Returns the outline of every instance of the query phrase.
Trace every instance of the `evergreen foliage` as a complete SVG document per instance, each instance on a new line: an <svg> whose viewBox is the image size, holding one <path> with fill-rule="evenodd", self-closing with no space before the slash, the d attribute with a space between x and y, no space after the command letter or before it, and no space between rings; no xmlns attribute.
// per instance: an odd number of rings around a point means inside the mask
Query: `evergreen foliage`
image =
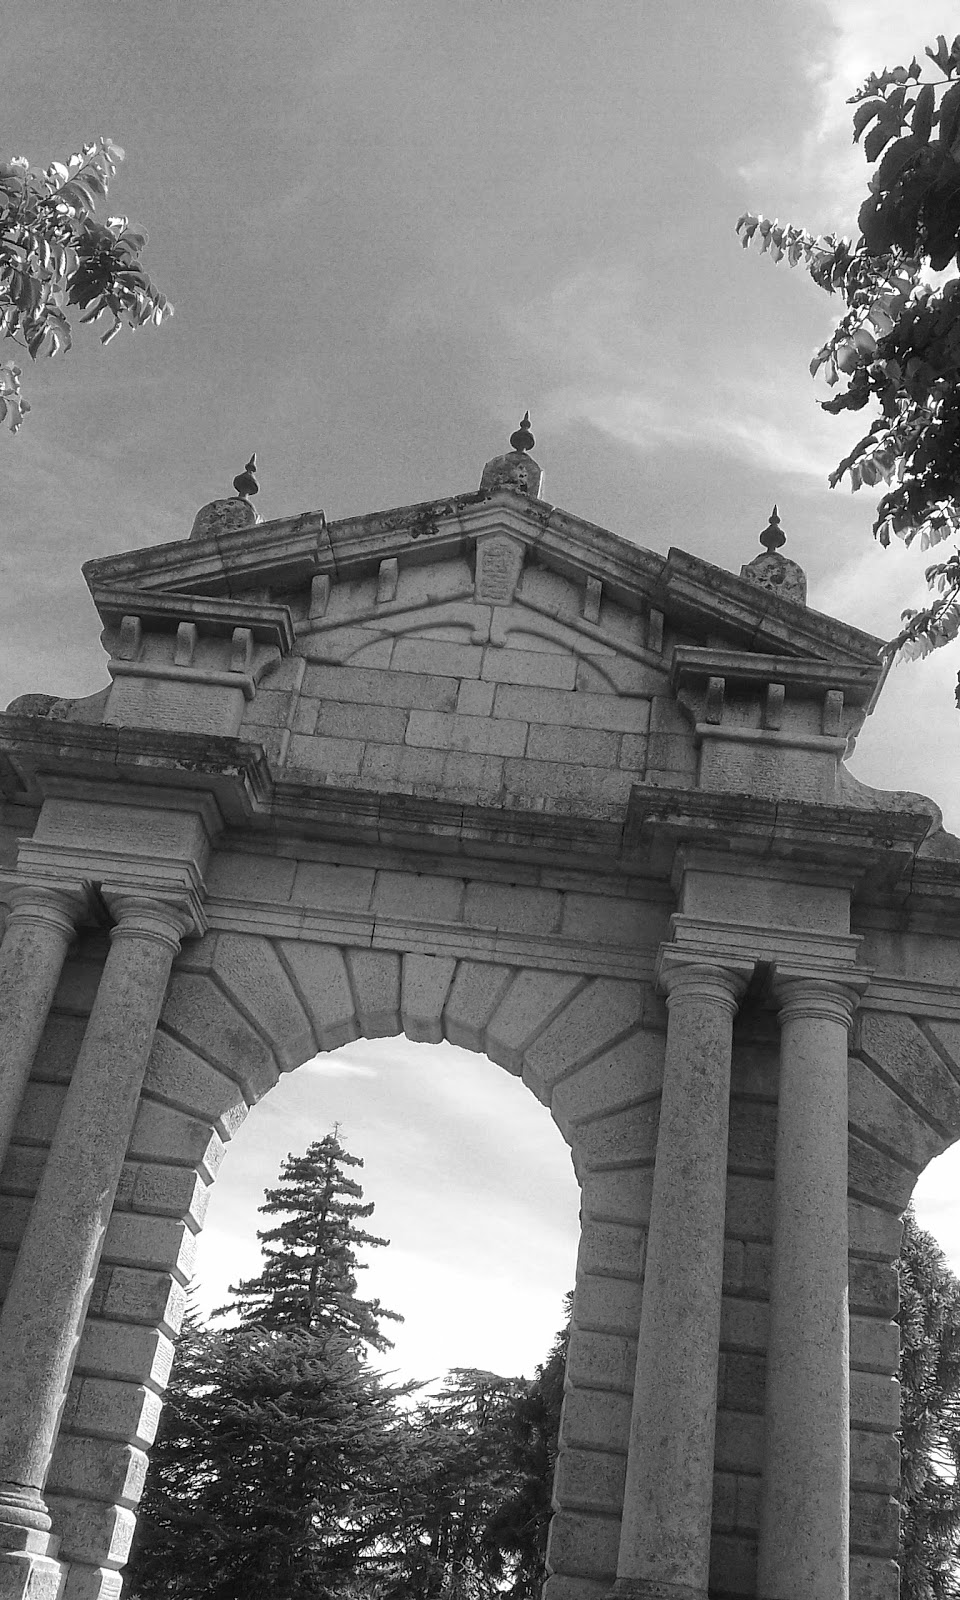
<svg viewBox="0 0 960 1600"><path fill-rule="evenodd" d="M907 1212L899 1267L901 1351L901 1600L956 1600L960 1595L960 1282L952 1273L934 1239L918 1226L912 1212Z"/></svg>

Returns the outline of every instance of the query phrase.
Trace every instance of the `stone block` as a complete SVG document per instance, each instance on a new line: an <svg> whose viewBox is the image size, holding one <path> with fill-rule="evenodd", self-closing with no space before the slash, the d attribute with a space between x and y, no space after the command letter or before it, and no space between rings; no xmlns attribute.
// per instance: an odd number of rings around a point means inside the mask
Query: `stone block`
<svg viewBox="0 0 960 1600"><path fill-rule="evenodd" d="M591 1170L628 1165L638 1161L654 1162L659 1121L660 1102L658 1097L640 1105L625 1108L577 1127L572 1136L578 1161Z"/></svg>
<svg viewBox="0 0 960 1600"><path fill-rule="evenodd" d="M559 927L562 910L562 900L559 892L534 888L524 884L507 884L472 881L467 884L462 914L464 922L469 926L514 933L537 934L555 933Z"/></svg>
<svg viewBox="0 0 960 1600"><path fill-rule="evenodd" d="M375 703L330 702L321 701L313 731L316 736L341 741L403 743L409 715L428 716L440 714L427 712L409 713L404 707L386 706Z"/></svg>
<svg viewBox="0 0 960 1600"><path fill-rule="evenodd" d="M639 1100L657 1095L662 1085L664 1049L663 1036L644 1030L637 1030L617 1045L557 1084L551 1097L551 1111L563 1131L577 1126L580 1122L623 1109Z"/></svg>
<svg viewBox="0 0 960 1600"><path fill-rule="evenodd" d="M120 1600L123 1584L123 1576L121 1572L103 1567L73 1561L70 1565L62 1600Z"/></svg>
<svg viewBox="0 0 960 1600"><path fill-rule="evenodd" d="M67 1569L62 1562L27 1550L0 1551L0 1600L64 1600L64 1584Z"/></svg>
<svg viewBox="0 0 960 1600"><path fill-rule="evenodd" d="M273 944L267 939L225 932L218 939L213 969L219 981L230 993L237 1007L244 1012L269 1042L275 1058L285 1070L292 1070L316 1053L317 1045L310 1022Z"/></svg>
<svg viewBox="0 0 960 1600"><path fill-rule="evenodd" d="M310 1017L320 1050L332 1050L361 1036L344 953L335 946L303 941L277 941L277 948Z"/></svg>
<svg viewBox="0 0 960 1600"><path fill-rule="evenodd" d="M74 1435L60 1436L55 1449L48 1481L48 1488L56 1493L121 1504L134 1508L139 1502L147 1471L147 1456L143 1450L117 1441Z"/></svg>
<svg viewBox="0 0 960 1600"><path fill-rule="evenodd" d="M891 1433L883 1433L853 1428L850 1437L851 1467L851 1484L853 1488L895 1495L900 1491L900 1440Z"/></svg>
<svg viewBox="0 0 960 1600"><path fill-rule="evenodd" d="M517 974L486 1027L483 1048L490 1059L515 1074L520 1073L525 1049L529 1046L582 985L583 981L579 976L546 971L524 970Z"/></svg>
<svg viewBox="0 0 960 1600"><path fill-rule="evenodd" d="M190 1280L196 1247L196 1238L186 1224L171 1217L142 1215L132 1212L114 1211L107 1228L102 1253L103 1262L114 1265L125 1265L143 1269L174 1272L184 1284Z"/></svg>
<svg viewBox="0 0 960 1600"><path fill-rule="evenodd" d="M617 767L620 737L616 732L602 731L576 726L567 727L557 724L531 726L527 746L527 755L537 761L570 763L595 767Z"/></svg>
<svg viewBox="0 0 960 1600"><path fill-rule="evenodd" d="M493 683L474 680L465 680L460 684L457 696L455 709L459 715L488 717L492 715L495 687Z"/></svg>
<svg viewBox="0 0 960 1600"><path fill-rule="evenodd" d="M761 1479L759 1475L738 1474L736 1478L737 1494L736 1527L742 1531L751 1531L756 1532L759 1527L761 1494Z"/></svg>
<svg viewBox="0 0 960 1600"><path fill-rule="evenodd" d="M645 1167L638 1166L610 1171L588 1171L583 1174L581 1186L581 1206L583 1219L618 1222L645 1227L649 1221L653 1179L653 1165Z"/></svg>
<svg viewBox="0 0 960 1600"><path fill-rule="evenodd" d="M618 770L598 769L573 763L537 762L527 758L520 760L509 758L504 761L503 785L507 793L521 797L546 798L607 804L617 804L627 799L634 780L630 774Z"/></svg>
<svg viewBox="0 0 960 1600"><path fill-rule="evenodd" d="M442 786L448 793L468 791L486 803L498 803L503 784L504 758L452 751L447 753L443 760L442 771Z"/></svg>
<svg viewBox="0 0 960 1600"><path fill-rule="evenodd" d="M583 1330L625 1335L635 1339L639 1324L642 1289L641 1283L637 1280L580 1272L578 1276L575 1293L574 1312L576 1326Z"/></svg>
<svg viewBox="0 0 960 1600"><path fill-rule="evenodd" d="M96 936L80 936L72 954L68 956L61 973L55 996L54 1007L57 1012L88 1016L95 999L108 946L99 944Z"/></svg>
<svg viewBox="0 0 960 1600"><path fill-rule="evenodd" d="M515 721L412 710L409 714L405 742L411 746L483 754L519 756L523 754L527 736L527 724Z"/></svg>
<svg viewBox="0 0 960 1600"><path fill-rule="evenodd" d="M730 1109L729 1140L729 1164L739 1173L773 1175L776 1136L776 1105L732 1098Z"/></svg>
<svg viewBox="0 0 960 1600"><path fill-rule="evenodd" d="M650 740L650 735L624 734L621 739L619 758L619 765L641 779L648 765L648 755Z"/></svg>
<svg viewBox="0 0 960 1600"><path fill-rule="evenodd" d="M144 1097L140 1102L128 1149L129 1159L185 1165L197 1169L211 1181L216 1177L225 1148L219 1136L207 1123L167 1106Z"/></svg>
<svg viewBox="0 0 960 1600"><path fill-rule="evenodd" d="M11 1252L18 1250L32 1207L32 1200L27 1197L4 1195L0 1204L0 1248Z"/></svg>
<svg viewBox="0 0 960 1600"><path fill-rule="evenodd" d="M78 1376L71 1381L62 1425L73 1434L85 1435L148 1447L153 1443L159 1423L162 1401L157 1392L143 1383Z"/></svg>
<svg viewBox="0 0 960 1600"><path fill-rule="evenodd" d="M87 1017L51 1013L44 1028L34 1059L31 1074L32 1081L65 1084L69 1083L87 1024Z"/></svg>
<svg viewBox="0 0 960 1600"><path fill-rule="evenodd" d="M761 1353L766 1350L769 1315L768 1304L759 1301L725 1296L722 1303L721 1320L721 1344L729 1351ZM733 1409L750 1409L746 1407L741 1408L735 1405Z"/></svg>
<svg viewBox="0 0 960 1600"><path fill-rule="evenodd" d="M722 1283L724 1294L733 1295L743 1289L745 1249L742 1241L727 1238L724 1244L723 1278Z"/></svg>
<svg viewBox="0 0 960 1600"><path fill-rule="evenodd" d="M291 705L292 697L289 692L269 689L261 686L257 690L253 701L249 705L243 719L244 734L248 723L252 722L263 727L281 728L285 726Z"/></svg>
<svg viewBox="0 0 960 1600"><path fill-rule="evenodd" d="M401 638L395 642L390 663L392 670L465 679L479 677L484 653L482 647L437 640Z"/></svg>
<svg viewBox="0 0 960 1600"><path fill-rule="evenodd" d="M401 1031L400 1010L400 956L392 951L348 950L345 954L356 1006L357 1020L363 1036L369 1039L395 1035Z"/></svg>
<svg viewBox="0 0 960 1600"><path fill-rule="evenodd" d="M850 1547L864 1554L893 1557L897 1554L899 1538L899 1501L888 1494L858 1491L851 1494L850 1517Z"/></svg>
<svg viewBox="0 0 960 1600"><path fill-rule="evenodd" d="M174 1338L179 1332L186 1305L186 1290L170 1274L140 1269L101 1265L95 1279L89 1305L90 1314L117 1321L142 1323L149 1326L159 1326Z"/></svg>
<svg viewBox="0 0 960 1600"><path fill-rule="evenodd" d="M737 1528L737 1476L731 1473L718 1472L714 1474L712 1509L712 1526L715 1531L731 1532Z"/></svg>
<svg viewBox="0 0 960 1600"><path fill-rule="evenodd" d="M275 1059L264 1042L231 1002L207 976L178 972L173 979L162 1017L165 1029L238 1083L248 1103L253 1104L276 1083L279 1074Z"/></svg>
<svg viewBox="0 0 960 1600"><path fill-rule="evenodd" d="M757 1560L757 1541L741 1535L727 1534L715 1534L711 1540L709 1580L711 1594L752 1597L756 1594Z"/></svg>
<svg viewBox="0 0 960 1600"><path fill-rule="evenodd" d="M135 1515L128 1508L58 1493L50 1495L50 1508L60 1540L60 1555L62 1559L82 1561L89 1565L112 1563L120 1566L127 1560L135 1526Z"/></svg>
<svg viewBox="0 0 960 1600"><path fill-rule="evenodd" d="M896 1323L886 1320L853 1316L850 1320L850 1360L852 1366L865 1371L873 1371L889 1377L897 1372L899 1359L899 1329Z"/></svg>
<svg viewBox="0 0 960 1600"><path fill-rule="evenodd" d="M564 691L575 690L577 677L577 657L561 650L527 650L509 647L490 646L485 650L480 678L489 682L546 687Z"/></svg>
<svg viewBox="0 0 960 1600"><path fill-rule="evenodd" d="M604 895L568 893L564 897L561 934L587 944L625 944L634 949L656 947L663 941L669 939L669 921L671 906Z"/></svg>
<svg viewBox="0 0 960 1600"><path fill-rule="evenodd" d="M445 758L444 751L392 745L372 744L365 747L361 770L363 779L372 785L395 784L434 788L442 787Z"/></svg>
<svg viewBox="0 0 960 1600"><path fill-rule="evenodd" d="M308 665L303 682L303 693L319 700L360 703L385 707L404 707L430 711L453 710L456 702L458 685L449 678L403 671L378 670L348 666Z"/></svg>
<svg viewBox="0 0 960 1600"><path fill-rule="evenodd" d="M765 1400L765 1358L759 1355L730 1351L724 1353L721 1403L725 1408L738 1414L747 1413L763 1416Z"/></svg>
<svg viewBox="0 0 960 1600"><path fill-rule="evenodd" d="M363 741L293 734L290 740L287 752L287 761L290 766L309 770L315 772L354 775L360 771L365 749Z"/></svg>
<svg viewBox="0 0 960 1600"><path fill-rule="evenodd" d="M582 1226L578 1254L578 1271L589 1274L607 1275L639 1281L643 1274L647 1232L643 1225L585 1219Z"/></svg>
<svg viewBox="0 0 960 1600"><path fill-rule="evenodd" d="M766 1240L773 1237L773 1182L767 1178L757 1178L740 1173L730 1173L726 1182L726 1232L736 1238L756 1238Z"/></svg>
<svg viewBox="0 0 960 1600"><path fill-rule="evenodd" d="M486 1024L497 1008L507 986L516 975L516 969L489 963L459 961L443 1014L444 1036L450 1043L483 1053Z"/></svg>
<svg viewBox="0 0 960 1600"><path fill-rule="evenodd" d="M744 1247L743 1268L743 1291L748 1296L769 1297L772 1266L772 1247L768 1244L747 1242Z"/></svg>
<svg viewBox="0 0 960 1600"><path fill-rule="evenodd" d="M888 1376L854 1370L850 1375L850 1404L851 1426L881 1432L894 1432L900 1425L900 1385L896 1379Z"/></svg>
<svg viewBox="0 0 960 1600"><path fill-rule="evenodd" d="M899 1285L895 1263L866 1260L851 1257L849 1270L850 1300L850 1313L887 1319L895 1317L899 1307Z"/></svg>
<svg viewBox="0 0 960 1600"><path fill-rule="evenodd" d="M494 716L529 722L625 733L643 733L647 731L650 712L650 700L577 691L573 693L547 688L525 687L502 684L497 687L494 703Z"/></svg>
<svg viewBox="0 0 960 1600"><path fill-rule="evenodd" d="M122 1179L122 1203L115 1202L117 1209L171 1217L187 1222L197 1231L204 1222L210 1194L210 1186L196 1171L184 1167L152 1162L125 1163Z"/></svg>
<svg viewBox="0 0 960 1600"><path fill-rule="evenodd" d="M594 1332L576 1328L571 1331L566 1370L567 1380L578 1389L597 1389L633 1395L636 1372L636 1339L628 1336Z"/></svg>
<svg viewBox="0 0 960 1600"><path fill-rule="evenodd" d="M463 879L426 873L380 871L376 873L372 904L373 914L419 923L454 922L458 920L464 892Z"/></svg>
<svg viewBox="0 0 960 1600"><path fill-rule="evenodd" d="M853 1130L849 1137L849 1190L855 1198L867 1204L879 1204L892 1210L903 1211L908 1204L916 1181L918 1168L908 1167Z"/></svg>
<svg viewBox="0 0 960 1600"><path fill-rule="evenodd" d="M405 954L402 959L401 984L401 1019L404 1033L410 1040L437 1043L443 1040L443 1010L456 967L456 959L442 956Z"/></svg>
<svg viewBox="0 0 960 1600"><path fill-rule="evenodd" d="M872 1257L886 1262L896 1259L900 1254L902 1235L902 1222L899 1216L852 1199L848 1204L848 1223L850 1248L862 1257Z"/></svg>
<svg viewBox="0 0 960 1600"><path fill-rule="evenodd" d="M621 1036L642 1025L645 992L642 985L608 979L595 979L578 993L527 1054L524 1069L524 1078L532 1088L537 1082L550 1088L568 1073L616 1043Z"/></svg>
<svg viewBox="0 0 960 1600"><path fill-rule="evenodd" d="M148 1384L162 1391L166 1386L172 1364L174 1348L172 1340L159 1331L142 1326L109 1321L88 1316L82 1332L75 1369L77 1376L110 1378L136 1384Z"/></svg>
<svg viewBox="0 0 960 1600"><path fill-rule="evenodd" d="M896 1153L901 1163L918 1173L945 1145L943 1133L934 1128L885 1083L863 1061L851 1056L848 1066L849 1123L866 1139L877 1143Z"/></svg>
<svg viewBox="0 0 960 1600"><path fill-rule="evenodd" d="M879 1557L852 1554L850 1565L850 1600L900 1600L900 1573L896 1562Z"/></svg>
<svg viewBox="0 0 960 1600"><path fill-rule="evenodd" d="M608 1451L571 1448L562 1451L558 1459L554 1487L555 1502L563 1509L597 1511L619 1515L623 1502L626 1459L623 1455Z"/></svg>
<svg viewBox="0 0 960 1600"><path fill-rule="evenodd" d="M858 1052L877 1065L885 1077L900 1085L908 1098L954 1138L960 1133L960 1084L917 1025L911 1018L892 1013L864 1010L859 1017Z"/></svg>
<svg viewBox="0 0 960 1600"><path fill-rule="evenodd" d="M762 1468L764 1444L764 1418L759 1414L738 1412L722 1406L718 1409L716 1435L715 1464L717 1469L750 1474L759 1474Z"/></svg>
<svg viewBox="0 0 960 1600"><path fill-rule="evenodd" d="M564 1511L553 1517L548 1538L547 1560L552 1571L576 1575L613 1578L616 1572L620 1532L620 1518L580 1511Z"/></svg>
<svg viewBox="0 0 960 1600"><path fill-rule="evenodd" d="M212 897L220 896L261 902L284 903L290 901L297 864L292 858L237 851L216 851L206 873L208 894Z"/></svg>
<svg viewBox="0 0 960 1600"><path fill-rule="evenodd" d="M613 1391L581 1390L568 1386L563 1401L560 1435L564 1449L576 1447L617 1452L625 1457L628 1448L632 1410L632 1396Z"/></svg>
<svg viewBox="0 0 960 1600"><path fill-rule="evenodd" d="M144 1092L216 1126L221 1138L229 1140L245 1119L247 1106L237 1082L160 1028L155 1034L144 1082Z"/></svg>
<svg viewBox="0 0 960 1600"><path fill-rule="evenodd" d="M344 910L361 913L368 911L371 903L375 878L375 869L350 865L308 861L297 863L291 899L295 904L315 907L325 910ZM285 953L290 947L284 946Z"/></svg>
<svg viewBox="0 0 960 1600"><path fill-rule="evenodd" d="M606 1600L609 1593L609 1583L607 1579L593 1580L553 1572L547 1579L543 1591L543 1600Z"/></svg>

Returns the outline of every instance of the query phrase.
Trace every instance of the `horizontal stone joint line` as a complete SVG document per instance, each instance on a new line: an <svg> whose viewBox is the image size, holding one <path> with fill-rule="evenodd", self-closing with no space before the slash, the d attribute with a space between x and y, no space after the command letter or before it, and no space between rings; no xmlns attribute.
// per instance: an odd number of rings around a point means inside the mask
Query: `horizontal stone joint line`
<svg viewBox="0 0 960 1600"><path fill-rule="evenodd" d="M632 1034L646 1031L634 1021L614 1034L609 1036L598 1046L583 1057L579 1058L551 1083L551 1092L573 1074L594 1064L605 1053L626 1042ZM588 982L599 981L591 978Z"/></svg>
<svg viewBox="0 0 960 1600"><path fill-rule="evenodd" d="M923 1169L923 1165L916 1167L911 1162L906 1160L903 1153L898 1151L893 1147L887 1144L875 1134L865 1130L851 1118L848 1123L849 1133L853 1135L865 1145L888 1158L905 1171L917 1177Z"/></svg>
<svg viewBox="0 0 960 1600"><path fill-rule="evenodd" d="M199 1059L214 1072L224 1077L238 1089L243 1104L248 1105L243 1083L230 1067L210 1058L204 1054L198 1043L172 1026L168 1022L162 1021L158 1025L157 1032L161 1032ZM196 1108L191 1108L191 1115L198 1115Z"/></svg>
<svg viewBox="0 0 960 1600"><path fill-rule="evenodd" d="M937 1038L932 1028L923 1017L912 1016L910 1019L914 1024L928 1045L949 1073L956 1083L960 1086L960 1065L950 1054L942 1043Z"/></svg>
<svg viewBox="0 0 960 1600"><path fill-rule="evenodd" d="M275 1066L279 1069L279 1064L275 1052L275 1042L263 1026L230 987L222 976L214 970L203 975L211 984L234 1008L247 1023L266 1047ZM305 1021L309 1024L309 1017L305 1016Z"/></svg>
<svg viewBox="0 0 960 1600"><path fill-rule="evenodd" d="M526 1037L517 1047L521 1055L525 1054L579 996L593 979L589 975L581 974L573 990L553 1007L543 1020L539 1023L533 1033ZM518 978L529 969L520 967L511 983L511 988ZM496 1010L488 1020L487 1027L496 1014ZM509 995L509 988L504 995L503 1000Z"/></svg>
<svg viewBox="0 0 960 1600"><path fill-rule="evenodd" d="M571 1126L581 1129L589 1127L612 1116L620 1115L628 1111L640 1108L661 1101L662 1091L657 1089L647 1094L616 1102L601 1109L576 1116L572 1115L567 1118Z"/></svg>

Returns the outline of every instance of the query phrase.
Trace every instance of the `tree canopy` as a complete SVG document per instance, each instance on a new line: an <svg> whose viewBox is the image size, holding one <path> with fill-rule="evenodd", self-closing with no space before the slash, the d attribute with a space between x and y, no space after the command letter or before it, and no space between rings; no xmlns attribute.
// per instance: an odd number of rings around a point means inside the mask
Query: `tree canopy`
<svg viewBox="0 0 960 1600"><path fill-rule="evenodd" d="M97 323L102 316L111 319L100 341L106 345L125 327L136 328L160 323L174 308L148 277L140 259L148 237L121 215L100 220L95 214L125 153L109 139L100 137L64 162L56 160L41 172L20 155L0 165L0 335L21 346L32 360L70 350L72 340L71 314L78 313L80 323ZM22 369L15 359L0 363L0 420L17 433L30 406L21 388Z"/></svg>
<svg viewBox="0 0 960 1600"><path fill-rule="evenodd" d="M876 409L872 423L830 476L830 485L886 486L876 510L873 532L884 547L895 537L927 549L960 533L960 281L956 270L960 260L960 35L949 46L942 35L920 60L872 74L852 96L854 142L861 142L871 171L858 219L860 234L855 240L786 224L749 212L740 217L736 227L745 248L753 241L774 260L804 266L820 289L840 296L846 309L810 365L838 394L820 404L830 413ZM925 608L904 610L902 631L890 647L906 656L923 655L960 634L960 551L955 550L926 570L933 597Z"/></svg>

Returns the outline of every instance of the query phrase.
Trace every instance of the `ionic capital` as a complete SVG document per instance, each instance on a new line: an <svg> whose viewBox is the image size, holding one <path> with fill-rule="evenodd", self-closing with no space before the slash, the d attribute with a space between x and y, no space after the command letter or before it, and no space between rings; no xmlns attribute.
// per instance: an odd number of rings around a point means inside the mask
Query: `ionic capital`
<svg viewBox="0 0 960 1600"><path fill-rule="evenodd" d="M176 900L105 889L102 895L116 923L109 934L112 942L124 939L149 940L157 942L172 951L174 956L178 953L182 939L194 930L194 921L187 900Z"/></svg>
<svg viewBox="0 0 960 1600"><path fill-rule="evenodd" d="M867 979L859 974L850 974L854 982L846 983L818 977L789 978L777 976L774 982L773 992L779 1007L779 1023L804 1019L834 1022L848 1031Z"/></svg>

